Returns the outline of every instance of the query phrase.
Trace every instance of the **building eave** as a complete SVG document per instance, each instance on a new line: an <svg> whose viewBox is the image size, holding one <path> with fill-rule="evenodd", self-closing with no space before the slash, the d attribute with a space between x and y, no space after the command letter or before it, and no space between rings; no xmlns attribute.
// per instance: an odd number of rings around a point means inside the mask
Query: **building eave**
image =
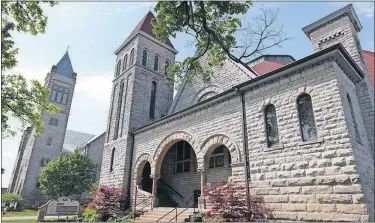
<svg viewBox="0 0 375 223"><path fill-rule="evenodd" d="M341 43L339 43L323 50L277 69L256 78L235 86L228 90L203 101L188 107L175 113L173 113L155 121L144 126L138 128L131 131L133 135L151 128L158 125L161 125L174 119L215 103L238 94L239 91L245 91L252 87L282 76L288 73L292 73L296 71L325 60L331 58L335 58L351 77L354 81L360 81L365 75L359 67L353 60L349 55Z"/></svg>

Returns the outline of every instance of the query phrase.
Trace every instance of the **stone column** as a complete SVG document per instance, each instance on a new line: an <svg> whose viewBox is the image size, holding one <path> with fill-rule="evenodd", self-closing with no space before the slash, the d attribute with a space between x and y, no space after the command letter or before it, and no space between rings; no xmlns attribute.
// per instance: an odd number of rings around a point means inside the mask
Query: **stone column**
<svg viewBox="0 0 375 223"><path fill-rule="evenodd" d="M152 175L150 176L153 180L152 191L152 208L155 207L157 199L157 182L160 177L160 175Z"/></svg>
<svg viewBox="0 0 375 223"><path fill-rule="evenodd" d="M201 195L198 199L198 208L201 210L205 209L205 200L203 196L204 192L204 187L206 184L206 171L205 169L201 169L200 171L201 181L201 187L200 185L201 191Z"/></svg>

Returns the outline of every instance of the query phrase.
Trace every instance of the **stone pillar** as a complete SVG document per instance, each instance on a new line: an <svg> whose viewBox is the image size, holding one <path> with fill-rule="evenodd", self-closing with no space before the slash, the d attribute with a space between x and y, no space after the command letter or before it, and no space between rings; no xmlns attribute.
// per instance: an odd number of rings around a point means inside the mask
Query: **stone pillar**
<svg viewBox="0 0 375 223"><path fill-rule="evenodd" d="M155 207L157 199L157 182L160 177L160 175L152 175L150 176L153 180L152 191L152 207Z"/></svg>
<svg viewBox="0 0 375 223"><path fill-rule="evenodd" d="M204 187L206 184L206 171L205 169L201 169L200 171L201 181L201 187L200 185L201 191L201 195L198 199L198 208L201 210L205 209L205 200L203 196L204 192Z"/></svg>

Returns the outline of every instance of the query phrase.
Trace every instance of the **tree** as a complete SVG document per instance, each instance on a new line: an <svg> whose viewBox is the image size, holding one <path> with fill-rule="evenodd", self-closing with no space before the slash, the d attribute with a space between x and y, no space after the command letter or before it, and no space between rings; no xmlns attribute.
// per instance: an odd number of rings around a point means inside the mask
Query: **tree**
<svg viewBox="0 0 375 223"><path fill-rule="evenodd" d="M255 195L250 196L250 211L248 208L245 193L246 195L246 188L241 185L237 185L223 181L217 184L207 185L204 189L204 196L209 204L210 202L213 208L205 213L209 217L217 217L222 218L226 222L245 222L256 221L258 222L266 220L266 216L270 210L264 206L264 202L262 197Z"/></svg>
<svg viewBox="0 0 375 223"><path fill-rule="evenodd" d="M255 23L244 28L238 15L244 15L253 4L249 1L245 2L229 1L190 1L159 1L154 9L157 13L156 20L152 20L153 28L153 32L159 40L164 41L170 36L175 37L178 32L186 33L194 38L194 42L197 52L193 57L188 57L181 62L176 63L166 70L169 75L169 79L181 80L186 73L187 80L197 77L205 82L209 81L213 72L209 69L204 69L199 60L203 56L207 54L209 58L208 66L222 66L225 59L229 58L234 61L241 64L250 70L246 62L253 57L263 54L268 49L275 46L279 46L289 38L285 37L281 27L280 29L274 29L273 27L277 19L277 12L273 10L261 8L261 15L254 19ZM241 33L242 37L236 38Z"/></svg>
<svg viewBox="0 0 375 223"><path fill-rule="evenodd" d="M98 212L102 220L105 221L109 218L112 217L118 217L122 211L122 206L125 204L125 200L123 188L116 187L110 186L101 186L96 190L95 194L95 198L94 196L93 202L88 205L88 208L96 210L97 214Z"/></svg>
<svg viewBox="0 0 375 223"><path fill-rule="evenodd" d="M90 159L87 155L84 155L75 150L74 153L69 154L65 154L61 153L57 159L48 163L41 171L39 178L40 187L44 194L55 197L68 196L76 194L80 194L84 192L89 190L94 181L92 176L95 172L96 166Z"/></svg>
<svg viewBox="0 0 375 223"><path fill-rule="evenodd" d="M43 110L53 114L59 111L58 107L52 104L48 103L47 98L49 94L48 88L44 86L36 80L32 80L29 85L25 78L19 74L14 74L9 70L17 65L16 55L18 51L12 38L11 31L25 32L34 35L45 32L47 18L43 13L41 6L43 2L33 1L15 1L17 2L1 1L1 11L2 15L1 22L2 27L1 32L2 36L1 45L1 69L2 73L1 78L2 83L1 90L1 116L2 138L13 136L17 133L9 126L9 117L14 117L21 121L23 130L27 125L32 125L35 129L35 134L42 134L44 125L41 114ZM50 6L54 6L58 2L49 2Z"/></svg>
<svg viewBox="0 0 375 223"><path fill-rule="evenodd" d="M8 204L12 202L17 202L23 200L21 196L17 194L11 193L6 193L2 194L1 198L3 203L4 201L7 205Z"/></svg>

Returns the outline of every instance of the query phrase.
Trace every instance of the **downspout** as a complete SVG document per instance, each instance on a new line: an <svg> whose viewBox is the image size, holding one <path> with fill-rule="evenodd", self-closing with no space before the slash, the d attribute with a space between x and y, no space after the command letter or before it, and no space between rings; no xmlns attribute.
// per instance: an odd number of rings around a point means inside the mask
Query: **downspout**
<svg viewBox="0 0 375 223"><path fill-rule="evenodd" d="M240 95L241 103L241 107L242 127L243 147L244 149L243 157L244 161L245 177L246 195L248 210L250 210L250 191L249 184L251 180L250 175L249 155L248 148L248 134L246 114L244 92L239 90L239 88L235 88L236 92Z"/></svg>
<svg viewBox="0 0 375 223"><path fill-rule="evenodd" d="M131 182L132 174L133 160L134 144L134 135L131 131L129 134L131 139L131 143L130 162L131 166L130 164L128 175L128 180L127 197L127 205L129 208L131 204L130 202L131 194L130 196L131 188Z"/></svg>

